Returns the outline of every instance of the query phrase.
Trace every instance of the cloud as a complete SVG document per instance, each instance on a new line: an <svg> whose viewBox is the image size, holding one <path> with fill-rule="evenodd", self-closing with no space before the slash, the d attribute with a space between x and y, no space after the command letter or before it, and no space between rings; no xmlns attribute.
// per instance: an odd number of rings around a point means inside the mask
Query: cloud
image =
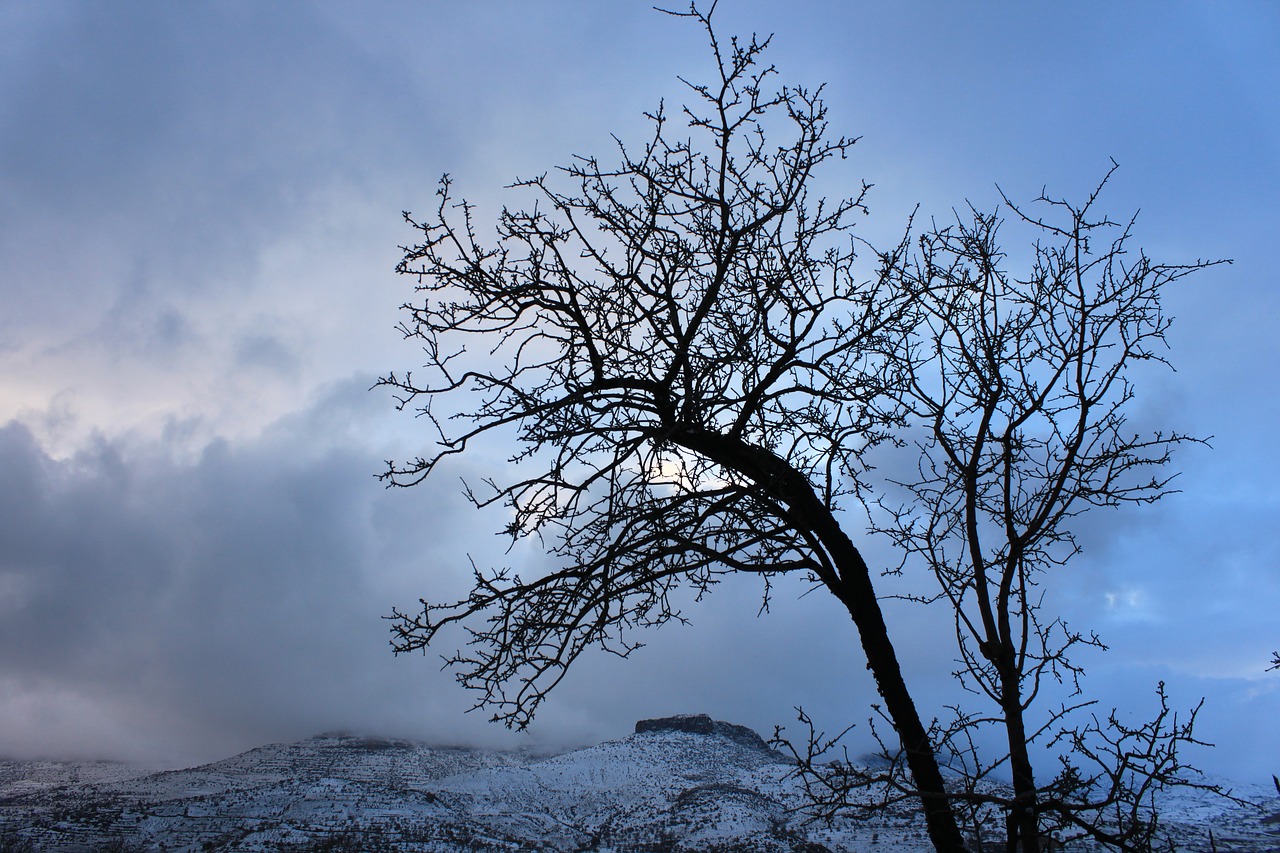
<svg viewBox="0 0 1280 853"><path fill-rule="evenodd" d="M467 553L483 564L537 564L537 552L507 553L490 533L501 525L459 500L454 474L477 478L501 461L478 461L414 489L386 491L373 478L387 455L404 455L408 436L384 431L389 402L359 377L335 383L252 439L214 440L193 456L184 444L105 437L65 459L53 458L20 422L0 427L0 573L1 754L140 757L177 763L215 758L253 745L341 728L420 737L438 742L515 743L508 734L464 713L474 699L438 670L437 656L392 658L383 617L394 606L410 608L418 597L459 598L468 592ZM804 584L786 579L776 589L771 613L758 617L760 586L750 578L733 578L686 612L692 623L640 636L649 646L625 662L604 654L588 655L550 699L533 730L542 743L584 743L625 734L636 718L699 710L762 729L793 722L793 706L802 705L830 732L858 722L851 744L859 751L870 747L865 721L876 698L847 615L823 593L803 597ZM1177 668L1227 706L1206 714L1210 740L1235 715L1274 707L1280 694L1240 686L1265 683L1245 672L1214 681L1208 668L1231 648L1215 639L1205 641L1201 676L1191 664L1177 624L1195 606L1175 592L1159 602L1172 615L1169 629L1109 617L1100 605L1080 604L1075 616L1102 627L1123 653L1082 660L1098 679L1089 683L1107 705L1142 706L1155 682ZM954 666L948 617L939 609L886 601L893 636L921 708L936 710L961 697L948 674ZM1133 573L1109 566L1064 576L1054 589L1077 590L1116 570L1115 592L1122 598ZM1259 757L1232 741L1207 764L1261 772ZM867 557L881 563L889 557L871 545Z"/></svg>
<svg viewBox="0 0 1280 853"><path fill-rule="evenodd" d="M345 5L320 1L286 6L46 3L0 6L0 29L22 35L0 43L0 292L0 727L0 753L209 757L337 726L451 741L500 741L433 656L393 660L381 616L420 597L465 595L468 551L482 562L537 564L538 553L503 554L494 522L459 501L455 475L492 473L507 451L494 446L416 489L386 492L372 477L386 458L411 456L422 433L369 386L377 372L415 365L391 328L409 288L390 274L406 234L398 211L431 206L436 176L448 170L486 218L512 197L500 185L567 161L573 152L611 154L610 131L636 140L645 110L708 67L700 35L640 4L372 4L356 19ZM1217 765L1254 773L1276 752L1277 676L1260 672L1276 641L1275 394L1270 200L1279 190L1273 108L1280 86L1261 37L1275 13L1237 9L1230 15L1118 13L1102 31L1076 12L962 11L905 26L897 6L847 16L839 4L808 4L804 13L746 1L717 11L728 30L778 32L772 51L786 81L827 82L833 130L866 135L828 190L878 181L868 233L895 240L913 204L940 216L967 196L984 205L998 179L1015 197L1088 188L1111 154L1122 161L1108 210L1145 209L1137 234L1159 260L1191 261L1196 253L1237 258L1171 294L1177 373L1142 382L1140 425L1214 433L1217 450L1184 454L1183 494L1144 510L1081 517L1083 554L1048 587L1076 627L1097 626L1115 651L1089 659L1090 685L1109 704L1145 703L1157 677L1209 695L1206 737L1220 742ZM563 683L536 724L540 737L581 743L624 733L636 716L702 710L768 731L803 703L830 730L863 720L874 697L849 619L829 600L784 583L770 615L757 619L757 587L738 578L689 611L694 624L657 633L632 661L592 655ZM923 709L954 697L949 620L935 612L891 602L892 630ZM892 553L868 549L873 565L896 565ZM947 97L933 96L945 68Z"/></svg>
<svg viewBox="0 0 1280 853"><path fill-rule="evenodd" d="M464 597L469 588L466 554L485 564L541 560L536 552L507 553L489 531L500 526L460 501L453 475L482 476L483 469L460 468L418 489L387 491L371 477L383 464L367 440L389 407L364 379L339 382L250 441L213 440L197 456L154 442L103 438L66 459L51 458L27 427L14 421L0 429L0 466L11 473L0 486L0 680L7 686L0 754L102 755L186 760L338 727L407 734L439 741L507 742L505 733L463 713L472 701L430 657L395 659L389 653L384 615L425 595L437 599ZM802 703L833 726L862 718L874 696L848 616L823 595L801 597L803 584L783 581L770 614L756 618L761 587L746 577L720 585L705 602L688 607L692 624L638 637L651 645L626 662L604 654L589 655L550 701L534 728L538 740L580 744L625 733L637 718L693 709L769 730L792 719L792 706ZM919 626L901 632L904 659L936 661L936 640L922 643Z"/></svg>
<svg viewBox="0 0 1280 853"><path fill-rule="evenodd" d="M367 411L367 402L353 402L368 384L351 382L318 400L314 409L240 446L217 440L193 460L152 445L104 439L63 461L48 457L25 426L13 422L0 429L0 464L7 473L0 487L0 679L10 685L8 705L31 709L54 703L65 710L44 722L38 737L25 725L5 726L0 752L75 749L81 725L94 718L93 729L133 729L128 716L146 707L158 747L240 744L348 725L406 725L424 694L406 668L391 661L383 615L408 594L412 574L431 567L437 544L451 541L459 506L428 491L391 498L372 478L381 464L369 450L333 440L323 429L335 406ZM98 743L103 753L128 751L128 744Z"/></svg>

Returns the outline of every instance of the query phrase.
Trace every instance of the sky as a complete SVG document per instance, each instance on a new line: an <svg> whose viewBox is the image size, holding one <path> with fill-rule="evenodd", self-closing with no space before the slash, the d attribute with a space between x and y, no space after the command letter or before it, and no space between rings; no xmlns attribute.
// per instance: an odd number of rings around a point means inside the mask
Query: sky
<svg viewBox="0 0 1280 853"><path fill-rule="evenodd" d="M769 733L802 706L829 730L864 721L875 698L849 621L831 601L788 584L760 617L757 584L728 582L626 662L603 654L585 657L521 736L490 724L435 656L392 656L386 614L467 592L468 561L539 564L536 552L503 553L499 520L464 503L456 477L500 472L509 448L486 447L417 489L386 491L373 475L424 446L429 433L373 384L380 374L414 368L418 354L393 328L412 285L392 272L412 234L400 213L429 210L442 173L487 216L523 198L505 185L645 133L643 113L710 68L698 29L632 0L427 0L350 5L336 2L48 2L0 2L0 436L0 757L120 758L176 766L335 729L482 745L585 744L629 733L637 718L698 711ZM784 82L825 86L833 131L862 138L819 182L828 196L873 183L863 235L872 241L896 238L912 209L945 219L955 207L1051 194L1080 198L1118 161L1103 201L1119 217L1141 210L1134 239L1159 261L1231 258L1168 291L1173 371L1142 373L1134 420L1213 438L1177 454L1180 493L1153 507L1090 514L1077 526L1085 551L1051 581L1049 602L1075 624L1096 629L1111 650L1083 657L1088 695L1137 715L1151 712L1158 680L1183 710L1205 697L1198 733L1217 747L1188 754L1192 764L1247 782L1280 770L1280 674L1265 669L1280 640L1280 399L1275 204L1280 195L1280 7L1268 2L988 3L721 0L714 17L722 34L774 33L769 55ZM952 637L943 613L890 603L891 631L926 716L954 699ZM872 561L895 562L878 544L865 543Z"/></svg>

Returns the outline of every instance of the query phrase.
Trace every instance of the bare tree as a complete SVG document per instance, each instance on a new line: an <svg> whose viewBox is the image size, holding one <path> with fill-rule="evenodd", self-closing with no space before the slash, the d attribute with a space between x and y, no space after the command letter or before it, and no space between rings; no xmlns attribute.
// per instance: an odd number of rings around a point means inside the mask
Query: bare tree
<svg viewBox="0 0 1280 853"><path fill-rule="evenodd" d="M537 536L559 567L533 578L505 569L477 569L469 597L392 615L395 651L423 650L445 627L465 621L470 643L448 660L499 721L522 729L578 656L593 645L625 657L637 647L633 631L681 619L679 589L700 597L726 573L754 574L767 580L788 571L805 574L846 606L900 743L937 850L963 850L930 739L905 685L866 562L843 526L840 502L860 494L864 452L885 438L888 418L873 403L883 392L884 356L914 320L916 294L883 277L862 281L854 272L853 216L864 211L863 197L814 201L808 190L815 169L847 154L855 139L829 137L821 90L773 86L774 68L759 65L768 40L721 43L706 11L683 13L705 27L717 65L710 84L688 84L692 102L674 119L661 108L650 115L653 135L638 148L618 142L615 166L582 156L556 174L516 182L536 199L529 208L503 210L493 246L480 239L472 206L456 200L446 176L432 217L408 222L422 232L398 268L416 279L421 299L405 306L404 335L421 343L427 357L423 375L390 375L381 381L433 425L437 444L429 454L385 471L389 484L411 486L481 440L516 442L509 477L467 490L477 506L506 506L511 540Z"/></svg>
<svg viewBox="0 0 1280 853"><path fill-rule="evenodd" d="M1178 780L1177 746L1192 743L1193 714L1181 724L1170 716L1161 686L1159 714L1151 727L1125 728L1115 720L1065 729L1064 718L1087 702L1032 717L1029 712L1047 682L1066 683L1078 697L1080 669L1071 656L1078 647L1103 647L1097 635L1073 629L1044 606L1043 575L1062 566L1079 551L1070 522L1087 509L1156 502L1171 492L1168 465L1174 448L1196 440L1175 432L1140 433L1127 422L1135 391L1130 377L1135 363L1164 363L1169 319L1160 300L1166 286L1215 262L1159 264L1130 247L1133 221L1115 222L1094 211L1106 178L1082 205L1042 196L1034 213L1003 198L1016 223L1034 236L1020 275L1013 273L1000 241L1002 216L970 209L952 225L932 227L881 256L894 293L911 299L914 332L901 338L892 358L890 396L916 440L915 475L895 484L907 494L901 505L882 500L878 526L910 560L927 566L954 615L962 685L993 702L994 715L957 713L955 724L936 736L943 746L973 756L972 729L994 723L1004 728L1007 752L993 761L974 761L968 778L977 779L1002 766L1012 775L1014 795L1008 803L1008 850L1038 851L1045 821L1124 849L1144 849L1154 830L1135 817L1152 789ZM1049 786L1038 785L1029 747L1040 738L1055 741L1099 770L1086 778L1070 762ZM1104 828L1104 822L1122 806L1132 811Z"/></svg>

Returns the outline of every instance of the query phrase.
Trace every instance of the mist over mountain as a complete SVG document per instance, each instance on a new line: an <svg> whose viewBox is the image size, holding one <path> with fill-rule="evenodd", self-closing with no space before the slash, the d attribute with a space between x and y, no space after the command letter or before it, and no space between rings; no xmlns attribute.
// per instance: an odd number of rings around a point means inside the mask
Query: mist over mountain
<svg viewBox="0 0 1280 853"><path fill-rule="evenodd" d="M293 743L263 746L224 760L184 770L153 772L136 766L103 762L0 762L0 851L393 851L397 853L448 851L761 851L799 853L930 850L923 823L911 803L890 807L870 818L812 822L803 813L804 796L791 762L750 729L698 714L640 721L631 736L555 755L533 751L431 746L412 741L332 733ZM1257 787L1234 792L1253 806L1195 792L1182 792L1170 799L1161 818L1173 829L1181 850L1280 850L1280 804L1273 793ZM999 827L983 827L984 842L995 841ZM1066 849L1090 850L1082 841Z"/></svg>

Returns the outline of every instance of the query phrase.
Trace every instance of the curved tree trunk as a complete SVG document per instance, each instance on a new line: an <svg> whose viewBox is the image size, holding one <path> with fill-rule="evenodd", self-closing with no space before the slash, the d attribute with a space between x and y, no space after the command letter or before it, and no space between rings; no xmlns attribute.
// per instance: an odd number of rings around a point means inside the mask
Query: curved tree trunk
<svg viewBox="0 0 1280 853"><path fill-rule="evenodd" d="M923 808L930 839L938 853L962 853L967 849L951 808L933 746L906 685L865 560L828 507L801 473L773 453L712 431L685 427L673 430L667 438L751 479L784 508L790 523L818 540L838 575L822 579L845 606L857 628L862 648L887 712L898 735Z"/></svg>
<svg viewBox="0 0 1280 853"><path fill-rule="evenodd" d="M841 574L841 589L836 593L848 610L858 630L862 647L884 703L905 752L907 763L919 792L929 834L936 851L965 851L963 837L955 820L933 746L906 685L870 578L869 569L854 545L837 525L834 531L824 531L823 541L832 550Z"/></svg>

